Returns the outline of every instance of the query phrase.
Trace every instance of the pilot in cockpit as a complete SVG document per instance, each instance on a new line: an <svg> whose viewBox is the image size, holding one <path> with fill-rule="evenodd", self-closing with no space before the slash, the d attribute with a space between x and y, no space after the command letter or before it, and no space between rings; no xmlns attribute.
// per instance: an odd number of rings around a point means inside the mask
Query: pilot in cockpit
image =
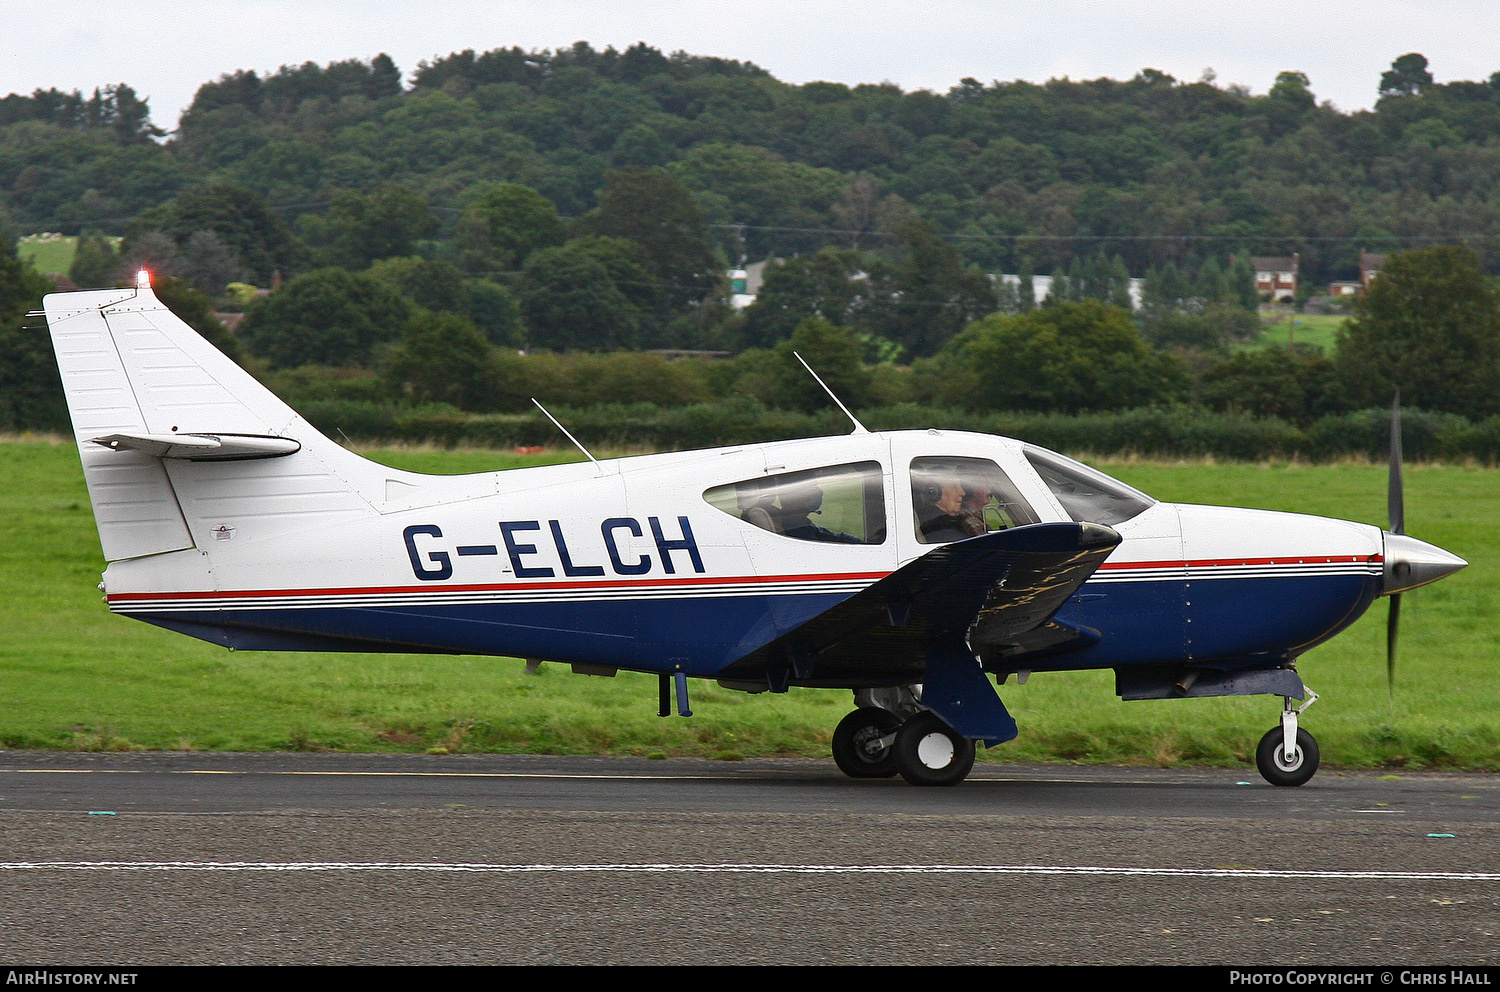
<svg viewBox="0 0 1500 992"><path fill-rule="evenodd" d="M982 512L984 494L981 494L980 511L977 521L978 531L974 530L976 521L969 513L970 494L960 480L952 475L936 475L914 486L914 505L917 512L922 543L945 543L959 540L984 532Z"/></svg>

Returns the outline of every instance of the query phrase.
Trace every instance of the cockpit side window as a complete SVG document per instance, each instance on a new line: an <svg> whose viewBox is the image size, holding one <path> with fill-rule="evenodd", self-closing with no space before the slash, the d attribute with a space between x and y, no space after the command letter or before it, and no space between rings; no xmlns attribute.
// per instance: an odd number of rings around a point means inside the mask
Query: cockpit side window
<svg viewBox="0 0 1500 992"><path fill-rule="evenodd" d="M910 472L915 529L919 542L926 544L944 543L995 531L1037 522L1038 517L997 464L989 459L966 457L923 457L912 460Z"/></svg>
<svg viewBox="0 0 1500 992"><path fill-rule="evenodd" d="M1026 446L1024 450L1025 456L1062 506L1075 521L1114 525L1133 518L1155 503L1152 498L1086 465L1048 450Z"/></svg>
<svg viewBox="0 0 1500 992"><path fill-rule="evenodd" d="M883 472L879 462L867 461L764 477L710 488L703 494L706 501L718 509L762 529L794 539L819 542L876 545L884 543L887 533Z"/></svg>

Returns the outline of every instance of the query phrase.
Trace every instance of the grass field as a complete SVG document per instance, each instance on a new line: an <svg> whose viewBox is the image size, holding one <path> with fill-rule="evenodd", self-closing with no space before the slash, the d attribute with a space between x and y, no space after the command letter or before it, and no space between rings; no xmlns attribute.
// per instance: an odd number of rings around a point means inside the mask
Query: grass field
<svg viewBox="0 0 1500 992"><path fill-rule="evenodd" d="M67 273L72 264L76 251L77 237L48 238L43 240L41 236L30 236L19 240L17 247L18 255L23 262L30 261L39 273Z"/></svg>
<svg viewBox="0 0 1500 992"><path fill-rule="evenodd" d="M748 696L695 680L690 720L656 718L656 681L651 676L584 677L552 664L527 677L519 660L467 657L231 652L108 613L95 587L103 564L75 451L69 443L14 439L0 447L0 655L0 745L11 748L428 750L707 756L826 755L832 728L851 706L847 691L794 690L784 696ZM1500 470L1413 465L1407 479L1409 531L1470 559L1470 569L1406 598L1395 705L1387 700L1384 673L1384 605L1377 605L1356 627L1302 659L1303 676L1324 698L1304 716L1330 766L1500 769L1500 678L1493 632L1500 578ZM998 760L1245 765L1260 735L1275 723L1278 701L1271 697L1124 703L1115 698L1109 673L1043 673L1001 691L1023 730L1019 739L988 753ZM1160 499L1270 507L1382 522L1386 469L1377 465L1228 465L1130 462L1102 466ZM418 471L482 471L531 461L495 451L372 451L377 460Z"/></svg>
<svg viewBox="0 0 1500 992"><path fill-rule="evenodd" d="M1251 348L1286 347L1289 343L1310 344L1321 348L1326 355L1331 357L1335 350L1336 334L1347 318L1343 316L1304 314L1285 315L1275 322L1266 322L1264 334L1250 345Z"/></svg>

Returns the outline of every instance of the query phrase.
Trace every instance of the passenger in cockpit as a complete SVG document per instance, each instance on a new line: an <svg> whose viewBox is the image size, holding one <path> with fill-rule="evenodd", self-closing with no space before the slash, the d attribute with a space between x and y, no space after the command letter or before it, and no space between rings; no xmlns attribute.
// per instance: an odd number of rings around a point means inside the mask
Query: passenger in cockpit
<svg viewBox="0 0 1500 992"><path fill-rule="evenodd" d="M859 544L864 542L852 535L823 528L811 522L810 514L822 512L823 492L821 488L812 484L808 484L785 490L780 495L780 510L776 528L783 535L803 540Z"/></svg>

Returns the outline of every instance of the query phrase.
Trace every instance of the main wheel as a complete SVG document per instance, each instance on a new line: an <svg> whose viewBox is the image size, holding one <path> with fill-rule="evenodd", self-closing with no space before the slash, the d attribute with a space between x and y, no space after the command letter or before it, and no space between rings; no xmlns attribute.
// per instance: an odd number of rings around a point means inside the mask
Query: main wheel
<svg viewBox="0 0 1500 992"><path fill-rule="evenodd" d="M852 712L842 719L835 730L832 741L832 753L837 766L847 775L853 778L882 778L894 776L897 772L893 742L882 743L881 738L887 738L901 726L900 718L886 710L874 707L863 707Z"/></svg>
<svg viewBox="0 0 1500 992"><path fill-rule="evenodd" d="M906 721L897 733L893 748L896 767L903 778L913 785L950 786L961 782L972 768L975 758L975 742L962 736L931 712L922 712Z"/></svg>
<svg viewBox="0 0 1500 992"><path fill-rule="evenodd" d="M1287 761L1283 750L1284 734L1282 728L1278 726L1267 732L1260 741L1256 751L1256 764L1261 775L1272 785L1290 787L1300 786L1313 777L1319 765L1320 757L1318 745L1311 734L1299 728L1296 734L1295 754L1292 761Z"/></svg>

